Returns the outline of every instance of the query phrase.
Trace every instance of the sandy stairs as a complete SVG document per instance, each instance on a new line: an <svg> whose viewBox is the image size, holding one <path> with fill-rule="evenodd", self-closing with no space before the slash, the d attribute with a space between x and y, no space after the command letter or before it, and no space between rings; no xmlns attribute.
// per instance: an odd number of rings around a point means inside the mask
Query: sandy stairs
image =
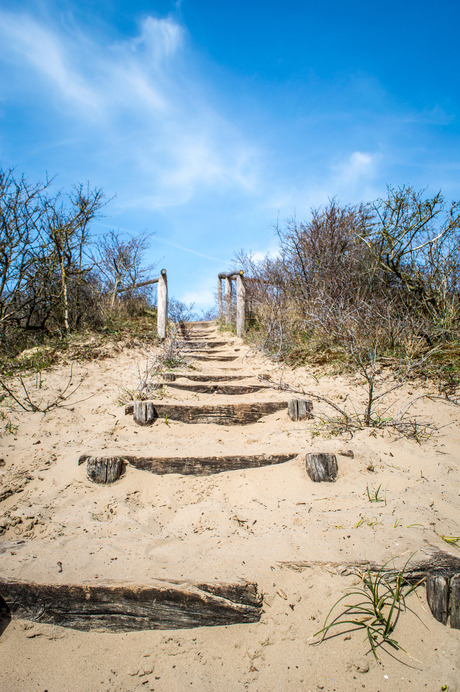
<svg viewBox="0 0 460 692"><path fill-rule="evenodd" d="M173 420L188 424L205 425L242 426L242 436L248 426L266 416L288 408L288 402L283 396L273 399L273 390L256 379L240 355L241 349L234 346L232 342L219 340L215 325L211 323L188 323L182 327L182 336L193 359L204 370L198 374L196 367L190 372L168 373L163 384L166 390L208 395L204 403L189 405L178 403L136 402L125 409L127 415L132 414L134 423L141 426L150 425L160 420ZM170 473L205 475L239 469L259 467L286 462L295 457L294 453L288 454L227 455L203 457L127 457L128 462L137 468L159 474ZM265 401L250 396L262 392L273 400ZM225 374L225 365L231 360L234 364L230 374ZM232 384L244 380L245 384ZM225 398L225 403L220 402Z"/></svg>
<svg viewBox="0 0 460 692"><path fill-rule="evenodd" d="M252 425L265 417L287 410L288 403L284 395L263 384L244 357L247 350L239 340L221 336L212 322L186 324L182 330L190 365L176 373L165 373L162 400L140 401L126 407L125 414L132 417L131 425L139 427L141 454L128 448L116 456L80 455L79 464L86 463L88 478L99 485L122 484L127 469L132 468L149 475L179 474L185 477L210 476L221 473L281 464L297 457L297 452L247 454L219 447L215 444L219 427L238 427L241 431L239 438L239 450ZM262 596L256 583L248 581L224 583L213 580L180 582L173 579L149 579L147 583L112 582L80 583L40 583L3 579L0 585L5 607L11 616L84 630L120 631L183 628L251 622L258 622L262 613ZM151 446L158 447L158 431L153 438L149 431L168 430L171 424L179 425L180 439L178 454L160 455L151 451ZM191 428L200 430L200 438L209 438L207 455L188 453Z"/></svg>

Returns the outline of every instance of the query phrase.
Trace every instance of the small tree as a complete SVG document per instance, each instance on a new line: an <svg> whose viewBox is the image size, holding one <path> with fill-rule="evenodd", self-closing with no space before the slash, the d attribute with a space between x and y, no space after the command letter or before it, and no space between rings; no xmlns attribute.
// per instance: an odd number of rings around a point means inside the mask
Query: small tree
<svg viewBox="0 0 460 692"><path fill-rule="evenodd" d="M111 230L109 234L98 241L98 257L94 260L105 278L108 289L111 293L111 308L120 290L126 292L130 297L134 296L135 292L152 282L152 274L158 263L144 265L145 256L150 246L150 240L154 233L145 231L131 237L127 240L122 239L124 234Z"/></svg>
<svg viewBox="0 0 460 692"><path fill-rule="evenodd" d="M80 289L85 277L91 270L84 252L89 244L89 223L98 216L100 210L104 203L104 196L101 190L96 188L90 190L89 186L78 185L74 187L73 193L68 196L67 200L62 200L60 195L54 199L46 201L46 212L43 222L41 237L50 243L50 255L59 273L60 283L59 300L64 328L67 333L70 329L70 314L69 285L71 281L74 293L74 307L78 309L80 294Z"/></svg>
<svg viewBox="0 0 460 692"><path fill-rule="evenodd" d="M32 185L25 177L15 178L13 169L6 171L0 170L0 332L3 336L12 325L19 326L24 316L33 312L35 304L38 299L37 292L33 286L33 279L37 270L37 249L40 245L40 230L45 212L45 194L52 181Z"/></svg>
<svg viewBox="0 0 460 692"><path fill-rule="evenodd" d="M31 330L47 330L51 326L67 332L79 322L83 312L88 306L89 292L85 284L93 266L87 255L90 242L89 227L92 220L98 216L104 203L104 196L100 189L79 185L75 186L69 195L51 190L52 180L47 179L45 183L31 184L24 176L16 178L13 169L5 172L0 169L0 338L14 341L15 334ZM80 304L85 293L85 307ZM97 278L93 275L91 279L92 286Z"/></svg>
<svg viewBox="0 0 460 692"><path fill-rule="evenodd" d="M378 265L397 289L404 295L409 306L419 312L420 317L428 319L434 327L443 331L458 325L460 314L459 292L460 288L460 205L456 201L447 206L441 191L432 198L424 198L424 190L417 192L407 185L396 189L389 186L387 198L376 201L372 206L373 216L367 222L365 229L359 235Z"/></svg>

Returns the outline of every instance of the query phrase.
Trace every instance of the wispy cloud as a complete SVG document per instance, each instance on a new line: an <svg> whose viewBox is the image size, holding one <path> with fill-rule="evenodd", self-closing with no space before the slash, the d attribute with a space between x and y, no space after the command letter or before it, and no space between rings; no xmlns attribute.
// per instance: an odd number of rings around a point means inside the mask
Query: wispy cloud
<svg viewBox="0 0 460 692"><path fill-rule="evenodd" d="M258 153L239 131L213 107L211 97L190 66L193 58L185 29L171 17L163 18L146 17L140 25L138 34L129 40L103 46L90 37L62 24L49 25L25 13L17 14L0 10L0 57L14 66L19 78L31 82L31 70L44 84L39 107L59 110L68 120L87 132L92 146L110 160L110 164L120 175L122 166L136 176L135 182L128 176L119 197L121 207L129 198L131 206L137 202L155 208L186 203L199 189L219 190L235 189L250 195L256 187Z"/></svg>
<svg viewBox="0 0 460 692"><path fill-rule="evenodd" d="M356 199L357 195L360 200L367 199L371 199L377 191L375 183L377 179L379 171L379 164L381 157L379 153L374 153L358 151L354 151L350 155L343 159L332 165L333 183L335 193L345 199Z"/></svg>
<svg viewBox="0 0 460 692"><path fill-rule="evenodd" d="M299 64L292 62L292 72L275 70L266 60L259 75L240 69L245 55L250 62L257 51L257 40L270 43L270 36L256 37L249 53L236 52L232 34L224 51L216 50L213 42L201 49L206 31L200 33L199 46L179 17L180 0L175 1L176 13L168 16L146 16L134 27L114 18L106 3L85 6L72 14L75 1L37 0L23 4L21 12L4 9L21 6L17 0L6 0L0 10L0 164L39 179L47 171L60 174L57 184L64 186L87 179L102 187L112 200L107 210L115 226L157 230L151 252L162 246L168 271L175 266L177 281L189 286L197 275L203 283L195 289L202 296L213 290L217 262L223 270L238 248L253 249L257 258L276 251L273 224L295 215L303 222L312 210L334 197L342 204L371 200L385 193L386 183L441 186L458 196L457 149L456 101L452 97L438 102L428 98L408 100L406 91L392 92L386 69L371 75L361 70L325 68L321 77L311 71L309 51L304 51ZM131 17L144 10L146 4L133 2ZM210 36L215 18L202 17ZM224 66L212 61L217 54L229 56ZM208 272L213 277L208 288L205 279Z"/></svg>
<svg viewBox="0 0 460 692"><path fill-rule="evenodd" d="M100 107L100 101L98 93L74 67L70 50L65 48L63 41L54 32L25 13L17 14L5 11L0 11L0 27L1 47L0 51L3 59L15 63L22 63L28 65L58 90L60 97L80 106L92 112Z"/></svg>

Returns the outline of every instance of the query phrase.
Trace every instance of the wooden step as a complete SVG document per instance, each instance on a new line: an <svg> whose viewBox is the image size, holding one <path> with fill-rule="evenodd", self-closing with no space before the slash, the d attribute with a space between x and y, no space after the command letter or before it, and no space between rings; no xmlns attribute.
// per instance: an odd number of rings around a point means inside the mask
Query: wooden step
<svg viewBox="0 0 460 692"><path fill-rule="evenodd" d="M205 382L215 381L216 382L232 381L236 381L244 379L248 379L249 375L208 375L202 374L198 375L194 375L186 373L167 373L170 375L174 374L174 380L169 380L174 382L178 378L185 378L192 381Z"/></svg>
<svg viewBox="0 0 460 692"><path fill-rule="evenodd" d="M182 327L180 331L182 336L204 336L211 337L215 338L220 336L216 333L215 329L198 328L196 329L183 329ZM221 338L225 338L221 336Z"/></svg>
<svg viewBox="0 0 460 692"><path fill-rule="evenodd" d="M264 416L287 408L287 401L281 402L246 403L220 405L184 406L168 404L159 404L155 402L141 401L125 406L125 415L133 414L135 423L142 425L149 425L159 419L177 421L192 424L244 425L254 423Z"/></svg>
<svg viewBox="0 0 460 692"><path fill-rule="evenodd" d="M195 346L189 347L187 344L182 350L186 353L192 355L196 353L201 353L215 356L220 354L224 354L227 352L223 352L219 349L208 348L204 346Z"/></svg>
<svg viewBox="0 0 460 692"><path fill-rule="evenodd" d="M169 387L191 392L202 393L230 395L238 395L255 393L263 389L268 389L263 385L257 385L237 386L213 384L193 384L166 382L165 385Z"/></svg>
<svg viewBox="0 0 460 692"><path fill-rule="evenodd" d="M209 361L216 362L225 362L234 361L240 356L232 356L220 355L222 356L212 355L208 356L202 355L192 355L195 360Z"/></svg>
<svg viewBox="0 0 460 692"><path fill-rule="evenodd" d="M4 600L13 618L22 618L81 630L124 631L187 628L254 622L259 621L262 611L262 598L255 583L191 583L157 580L150 586L130 584L40 584L0 579L0 595Z"/></svg>
<svg viewBox="0 0 460 692"><path fill-rule="evenodd" d="M144 457L122 456L128 463L137 469L160 475L170 474L193 475L209 475L247 468L257 468L284 463L296 457L297 453L269 455L254 455L250 456L242 455L215 457Z"/></svg>
<svg viewBox="0 0 460 692"><path fill-rule="evenodd" d="M222 341L223 342L215 341L205 341L204 343L206 350L210 349L209 350L217 348L228 347L228 342ZM188 342L185 346L188 350L196 347L199 348L201 342L197 341L198 342Z"/></svg>

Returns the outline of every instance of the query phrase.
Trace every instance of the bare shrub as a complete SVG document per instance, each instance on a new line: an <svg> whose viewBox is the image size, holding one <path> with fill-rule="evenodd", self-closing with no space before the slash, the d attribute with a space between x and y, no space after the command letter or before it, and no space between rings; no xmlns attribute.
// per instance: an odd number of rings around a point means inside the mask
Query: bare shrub
<svg viewBox="0 0 460 692"><path fill-rule="evenodd" d="M416 314L425 337L430 344L440 337L458 335L460 316L460 204L454 201L448 206L440 191L432 199L424 196L425 190L416 192L409 185L395 189L389 185L387 197L373 203L372 212L358 236L368 249L378 267L384 274L387 280L405 301L412 314Z"/></svg>
<svg viewBox="0 0 460 692"><path fill-rule="evenodd" d="M456 202L448 208L440 193L430 200L406 186L397 190L389 188L388 197L369 204L341 207L332 199L326 207L312 210L310 221L302 223L288 219L284 228L277 228L280 244L278 257L257 260L241 251L236 256L245 273L249 306L250 336L263 348L279 358L292 361L299 360L309 351L339 347L346 357L361 368L386 354L415 359L449 339L458 339L460 324L460 218Z"/></svg>

